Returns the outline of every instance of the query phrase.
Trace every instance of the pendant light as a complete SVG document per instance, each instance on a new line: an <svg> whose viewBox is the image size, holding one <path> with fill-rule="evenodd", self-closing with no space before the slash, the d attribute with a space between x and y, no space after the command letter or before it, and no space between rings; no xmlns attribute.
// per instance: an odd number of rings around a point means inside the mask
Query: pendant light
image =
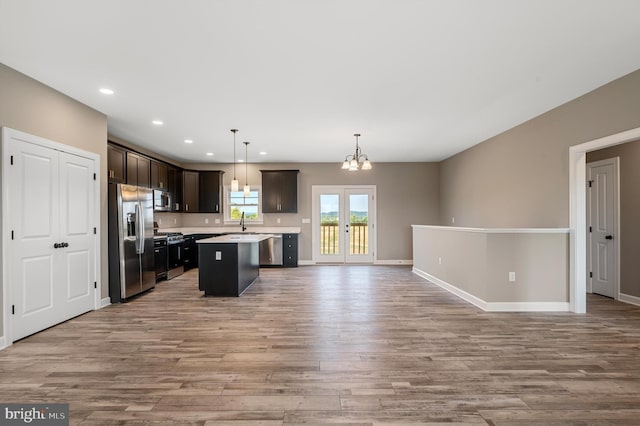
<svg viewBox="0 0 640 426"><path fill-rule="evenodd" d="M353 135L356 137L356 146L354 154L347 155L342 165L342 169L345 169L350 171L367 170L372 169L372 165L368 158L366 154L362 153L359 146L358 139L362 134L357 133ZM361 163L361 158L363 160Z"/></svg>
<svg viewBox="0 0 640 426"><path fill-rule="evenodd" d="M236 177L236 141L235 136L236 138L236 132L238 132L238 129L231 129L231 133L232 131L234 136L233 149L233 179L231 182L231 191L233 192L237 192L239 187L239 183Z"/></svg>
<svg viewBox="0 0 640 426"><path fill-rule="evenodd" d="M248 146L250 142L246 141L244 142L245 146L245 178L244 195L245 197L250 195L250 187L248 183L247 161L248 157L247 150L248 152Z"/></svg>

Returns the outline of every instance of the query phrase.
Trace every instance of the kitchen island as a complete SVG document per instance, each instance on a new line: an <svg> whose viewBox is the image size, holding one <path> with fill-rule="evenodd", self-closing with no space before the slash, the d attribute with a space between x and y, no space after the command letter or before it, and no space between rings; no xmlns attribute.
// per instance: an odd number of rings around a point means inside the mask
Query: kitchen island
<svg viewBox="0 0 640 426"><path fill-rule="evenodd" d="M259 276L259 242L271 238L270 234L257 234L253 235L241 234L230 234L198 240L199 288L207 296L240 296Z"/></svg>

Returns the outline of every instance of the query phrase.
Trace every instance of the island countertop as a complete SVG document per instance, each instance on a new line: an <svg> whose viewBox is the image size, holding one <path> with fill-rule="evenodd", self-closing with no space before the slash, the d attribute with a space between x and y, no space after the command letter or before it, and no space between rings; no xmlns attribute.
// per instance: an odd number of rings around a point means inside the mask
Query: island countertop
<svg viewBox="0 0 640 426"><path fill-rule="evenodd" d="M227 243L255 243L274 237L270 234L228 234L215 237L197 240L196 243L199 244Z"/></svg>

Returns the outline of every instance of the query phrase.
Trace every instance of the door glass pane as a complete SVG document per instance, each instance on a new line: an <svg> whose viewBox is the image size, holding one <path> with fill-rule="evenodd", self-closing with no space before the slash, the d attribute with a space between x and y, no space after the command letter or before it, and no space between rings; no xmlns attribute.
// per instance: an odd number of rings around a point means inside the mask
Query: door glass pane
<svg viewBox="0 0 640 426"><path fill-rule="evenodd" d="M340 254L339 212L340 208L339 194L320 194L320 253L324 255L329 254Z"/></svg>
<svg viewBox="0 0 640 426"><path fill-rule="evenodd" d="M349 194L349 254L368 254L369 234L368 221L369 215L368 194Z"/></svg>

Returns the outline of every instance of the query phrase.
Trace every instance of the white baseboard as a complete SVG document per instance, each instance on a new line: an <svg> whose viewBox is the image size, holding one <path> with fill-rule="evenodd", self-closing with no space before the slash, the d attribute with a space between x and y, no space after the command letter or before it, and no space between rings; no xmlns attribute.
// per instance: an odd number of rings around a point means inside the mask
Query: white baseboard
<svg viewBox="0 0 640 426"><path fill-rule="evenodd" d="M310 260L299 260L298 263L299 266L311 266L316 264L314 261Z"/></svg>
<svg viewBox="0 0 640 426"><path fill-rule="evenodd" d="M106 298L101 299L100 303L100 307L99 308L101 309L105 307L110 305L111 303L110 297L106 297Z"/></svg>
<svg viewBox="0 0 640 426"><path fill-rule="evenodd" d="M487 304L487 311L490 312L570 312L570 307L568 302L491 302Z"/></svg>
<svg viewBox="0 0 640 426"><path fill-rule="evenodd" d="M442 288L487 312L487 303L483 300L444 281L428 273L417 268L413 267L412 272L421 277L427 280L432 282Z"/></svg>
<svg viewBox="0 0 640 426"><path fill-rule="evenodd" d="M411 259L407 260L378 260L374 261L375 266L376 265L413 265L413 261Z"/></svg>
<svg viewBox="0 0 640 426"><path fill-rule="evenodd" d="M487 312L568 312L570 308L569 302L487 302L432 275L426 272L414 267L411 272L425 279L432 282L442 288L470 303Z"/></svg>
<svg viewBox="0 0 640 426"><path fill-rule="evenodd" d="M620 293L619 296L619 301L635 305L640 306L640 297Z"/></svg>
<svg viewBox="0 0 640 426"><path fill-rule="evenodd" d="M6 340L5 336L1 336L3 337L0 337L0 350L6 349L5 348L9 345L6 345Z"/></svg>

